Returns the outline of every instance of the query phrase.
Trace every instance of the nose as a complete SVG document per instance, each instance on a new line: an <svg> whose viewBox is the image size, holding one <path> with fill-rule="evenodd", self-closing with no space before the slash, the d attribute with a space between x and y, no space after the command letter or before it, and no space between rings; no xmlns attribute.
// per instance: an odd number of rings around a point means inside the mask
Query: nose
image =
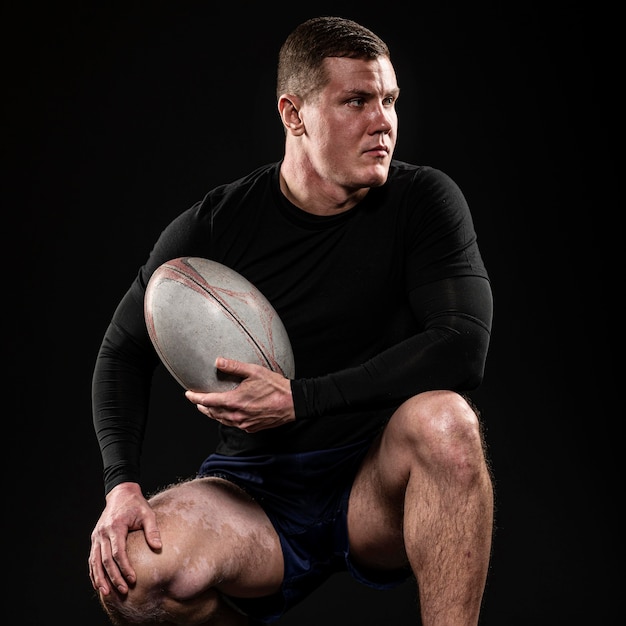
<svg viewBox="0 0 626 626"><path fill-rule="evenodd" d="M393 110L389 110L384 106L381 103L376 109L372 122L373 133L381 133L388 134L393 127L392 117L393 113Z"/></svg>

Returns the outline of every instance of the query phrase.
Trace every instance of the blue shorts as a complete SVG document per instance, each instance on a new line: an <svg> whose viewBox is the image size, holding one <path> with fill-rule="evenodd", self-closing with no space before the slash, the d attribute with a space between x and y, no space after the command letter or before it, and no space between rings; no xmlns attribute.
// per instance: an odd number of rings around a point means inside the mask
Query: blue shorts
<svg viewBox="0 0 626 626"><path fill-rule="evenodd" d="M235 457L212 454L201 465L198 475L222 477L238 485L254 498L265 511L279 536L284 556L284 578L280 591L270 596L259 598L237 598L229 596L225 599L236 608L261 624L268 624L276 621L291 607L301 601L335 572L347 571L357 580L376 589L392 588L412 575L409 568L393 571L364 571L350 561L347 528L347 508L351 487L357 471L372 442L368 440L339 448L305 453Z"/></svg>

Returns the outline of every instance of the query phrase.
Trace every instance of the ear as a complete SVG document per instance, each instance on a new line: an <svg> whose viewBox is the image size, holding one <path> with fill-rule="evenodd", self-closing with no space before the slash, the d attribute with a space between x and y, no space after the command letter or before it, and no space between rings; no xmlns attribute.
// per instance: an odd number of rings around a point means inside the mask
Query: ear
<svg viewBox="0 0 626 626"><path fill-rule="evenodd" d="M295 135L301 135L304 131L304 125L299 113L302 103L299 97L291 94L282 94L278 100L278 109L284 126L287 131Z"/></svg>

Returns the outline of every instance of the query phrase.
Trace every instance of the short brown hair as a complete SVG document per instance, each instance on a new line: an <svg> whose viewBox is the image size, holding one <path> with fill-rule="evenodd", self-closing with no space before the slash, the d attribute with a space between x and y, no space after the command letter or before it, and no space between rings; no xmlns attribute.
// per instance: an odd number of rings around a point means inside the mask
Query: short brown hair
<svg viewBox="0 0 626 626"><path fill-rule="evenodd" d="M343 57L361 59L372 59L382 56L390 58L390 53L387 44L369 29L350 19L329 16L312 18L297 26L286 39L279 52L277 79L277 98L286 93L291 93L305 99L325 86L327 79L323 66L324 59L328 57Z"/></svg>

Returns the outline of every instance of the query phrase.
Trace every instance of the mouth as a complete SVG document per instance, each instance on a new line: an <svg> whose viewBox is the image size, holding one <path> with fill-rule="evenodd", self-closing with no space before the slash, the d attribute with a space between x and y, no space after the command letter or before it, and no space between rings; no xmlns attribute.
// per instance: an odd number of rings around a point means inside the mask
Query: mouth
<svg viewBox="0 0 626 626"><path fill-rule="evenodd" d="M383 144L379 144L375 146L364 151L364 153L378 158L384 157L388 156L389 148Z"/></svg>

